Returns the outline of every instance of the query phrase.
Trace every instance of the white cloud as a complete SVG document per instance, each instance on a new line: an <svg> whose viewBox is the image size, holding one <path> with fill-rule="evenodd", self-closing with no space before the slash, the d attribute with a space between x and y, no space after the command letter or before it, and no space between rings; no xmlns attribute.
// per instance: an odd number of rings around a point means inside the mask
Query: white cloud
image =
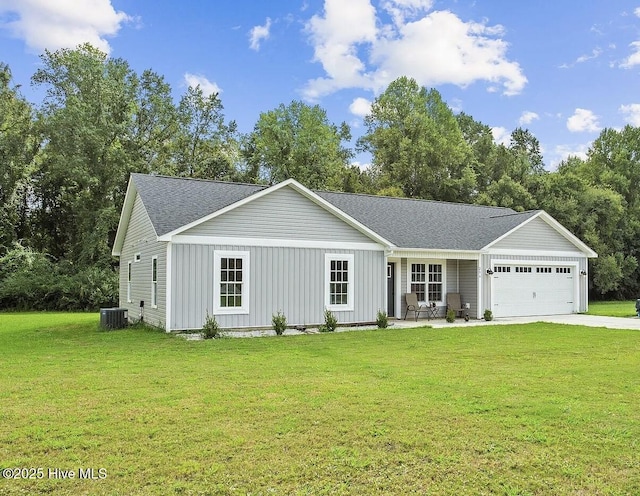
<svg viewBox="0 0 640 496"><path fill-rule="evenodd" d="M396 26L400 26L404 24L406 18L414 18L418 15L431 9L433 5L433 0L385 0L381 5L384 10L387 11L392 18Z"/></svg>
<svg viewBox="0 0 640 496"><path fill-rule="evenodd" d="M32 51L41 52L47 49L53 51L63 48L74 48L80 44L87 42L106 53L110 53L110 46L105 37L116 35L124 23L133 21L132 17L121 11L116 11L109 0L87 0L80 2L72 0L0 0L0 14L10 14L0 26L8 30L14 37L22 39Z"/></svg>
<svg viewBox="0 0 640 496"><path fill-rule="evenodd" d="M550 170L556 170L560 163L566 160L570 157L577 157L583 160L587 160L587 153L592 143L590 142L585 144L557 145L554 149L551 155L550 166Z"/></svg>
<svg viewBox="0 0 640 496"><path fill-rule="evenodd" d="M505 146L509 146L511 138L511 134L506 128L502 127L492 127L491 130L494 140L497 144L501 144Z"/></svg>
<svg viewBox="0 0 640 496"><path fill-rule="evenodd" d="M251 29L249 34L250 42L250 48L257 51L259 50L261 41L269 39L270 34L271 20L268 16L264 26L255 26Z"/></svg>
<svg viewBox="0 0 640 496"><path fill-rule="evenodd" d="M525 125L529 124L535 120L537 120L540 118L538 114L534 112L530 111L524 111L520 117L518 121L519 125Z"/></svg>
<svg viewBox="0 0 640 496"><path fill-rule="evenodd" d="M358 97L353 100L349 107L349 110L352 114L363 118L371 113L371 106L372 102L362 97Z"/></svg>
<svg viewBox="0 0 640 496"><path fill-rule="evenodd" d="M631 68L637 65L640 65L640 41L634 41L629 46L635 51L631 55L624 60L620 65L620 67L625 68Z"/></svg>
<svg viewBox="0 0 640 496"><path fill-rule="evenodd" d="M197 88L195 87L200 86L204 96L209 96L212 94L216 93L218 94L222 92L222 89L214 82L209 81L205 76L201 75L197 75L189 73L185 73L184 78L186 84L190 87Z"/></svg>
<svg viewBox="0 0 640 496"><path fill-rule="evenodd" d="M395 79L403 75L414 78L420 85L431 86L449 83L464 87L478 81L489 82L489 90L502 89L503 94L512 95L521 92L527 81L518 63L509 61L506 56L508 44L500 38L505 33L502 26L489 26L485 23L465 22L449 11L435 11L425 15L433 2L426 0L385 0L381 7L393 18L391 23L382 23L378 15L385 13L375 9L369 0L325 0L324 16L313 16L306 26L315 50L315 61L322 63L326 77L310 80L302 93L310 101L345 88L358 88L379 91Z"/></svg>
<svg viewBox="0 0 640 496"><path fill-rule="evenodd" d="M572 132L596 132L601 129L598 122L598 117L591 111L586 109L576 108L574 113L567 121L567 129Z"/></svg>
<svg viewBox="0 0 640 496"><path fill-rule="evenodd" d="M619 111L625 115L625 121L635 127L640 127L640 104L630 104L628 105L620 105Z"/></svg>
<svg viewBox="0 0 640 496"><path fill-rule="evenodd" d="M634 14L638 17L640 17L640 7L639 7L634 10Z"/></svg>

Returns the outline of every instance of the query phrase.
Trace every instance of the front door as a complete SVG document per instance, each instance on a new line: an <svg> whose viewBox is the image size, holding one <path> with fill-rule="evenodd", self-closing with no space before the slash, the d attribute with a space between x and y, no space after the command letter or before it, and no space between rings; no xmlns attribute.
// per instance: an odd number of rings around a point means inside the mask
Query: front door
<svg viewBox="0 0 640 496"><path fill-rule="evenodd" d="M395 262L388 262L387 267L387 315L391 317L395 316Z"/></svg>

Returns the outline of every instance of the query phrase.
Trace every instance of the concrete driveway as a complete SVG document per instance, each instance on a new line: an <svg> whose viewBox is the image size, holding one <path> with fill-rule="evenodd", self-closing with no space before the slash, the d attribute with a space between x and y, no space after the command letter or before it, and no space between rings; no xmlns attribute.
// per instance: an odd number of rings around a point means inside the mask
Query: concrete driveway
<svg viewBox="0 0 640 496"><path fill-rule="evenodd" d="M580 314L525 317L499 318L489 322L482 320L472 320L466 323L463 319L457 318L455 322L451 324L442 319L429 320L420 318L417 322L411 319L406 320L389 320L394 327L413 327L429 325L434 328L490 325L511 324L520 324L538 322L548 322L561 324L578 325L592 327L601 327L613 329L623 329L640 330L640 318L636 317L629 318L609 317Z"/></svg>

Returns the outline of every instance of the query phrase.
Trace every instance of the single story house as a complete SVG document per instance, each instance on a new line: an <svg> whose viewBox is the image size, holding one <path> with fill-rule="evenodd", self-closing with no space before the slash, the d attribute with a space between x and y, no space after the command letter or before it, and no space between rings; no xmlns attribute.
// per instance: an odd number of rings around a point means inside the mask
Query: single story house
<svg viewBox="0 0 640 496"><path fill-rule="evenodd" d="M406 307L405 293L416 293L420 302L435 303L443 316L447 293L459 293L472 318L481 318L487 308L497 317L563 314L588 310L588 259L598 255L543 210L519 212L506 208L311 190L291 179L271 186L131 174L112 253L120 258L120 304L134 318L143 304L145 321L170 331L202 328L206 314L214 315L223 328L270 327L272 315L281 310L291 325L311 326L322 323L325 308L333 312L340 323L374 322L379 309L392 317L403 318Z"/></svg>

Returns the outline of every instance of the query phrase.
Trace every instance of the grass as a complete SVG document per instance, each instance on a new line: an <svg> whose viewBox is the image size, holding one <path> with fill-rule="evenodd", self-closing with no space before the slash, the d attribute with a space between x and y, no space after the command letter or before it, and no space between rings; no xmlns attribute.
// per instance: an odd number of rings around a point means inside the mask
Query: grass
<svg viewBox="0 0 640 496"><path fill-rule="evenodd" d="M106 332L97 330L97 314L0 314L0 467L86 468L107 469L104 480L0 480L0 494L395 494L610 495L640 494L640 332L544 324L436 329L396 329L248 339L226 339L192 342L144 328Z"/></svg>
<svg viewBox="0 0 640 496"><path fill-rule="evenodd" d="M589 310L587 313L591 315L596 315L616 317L633 317L637 316L635 309L635 300L630 301L595 301L589 302Z"/></svg>

